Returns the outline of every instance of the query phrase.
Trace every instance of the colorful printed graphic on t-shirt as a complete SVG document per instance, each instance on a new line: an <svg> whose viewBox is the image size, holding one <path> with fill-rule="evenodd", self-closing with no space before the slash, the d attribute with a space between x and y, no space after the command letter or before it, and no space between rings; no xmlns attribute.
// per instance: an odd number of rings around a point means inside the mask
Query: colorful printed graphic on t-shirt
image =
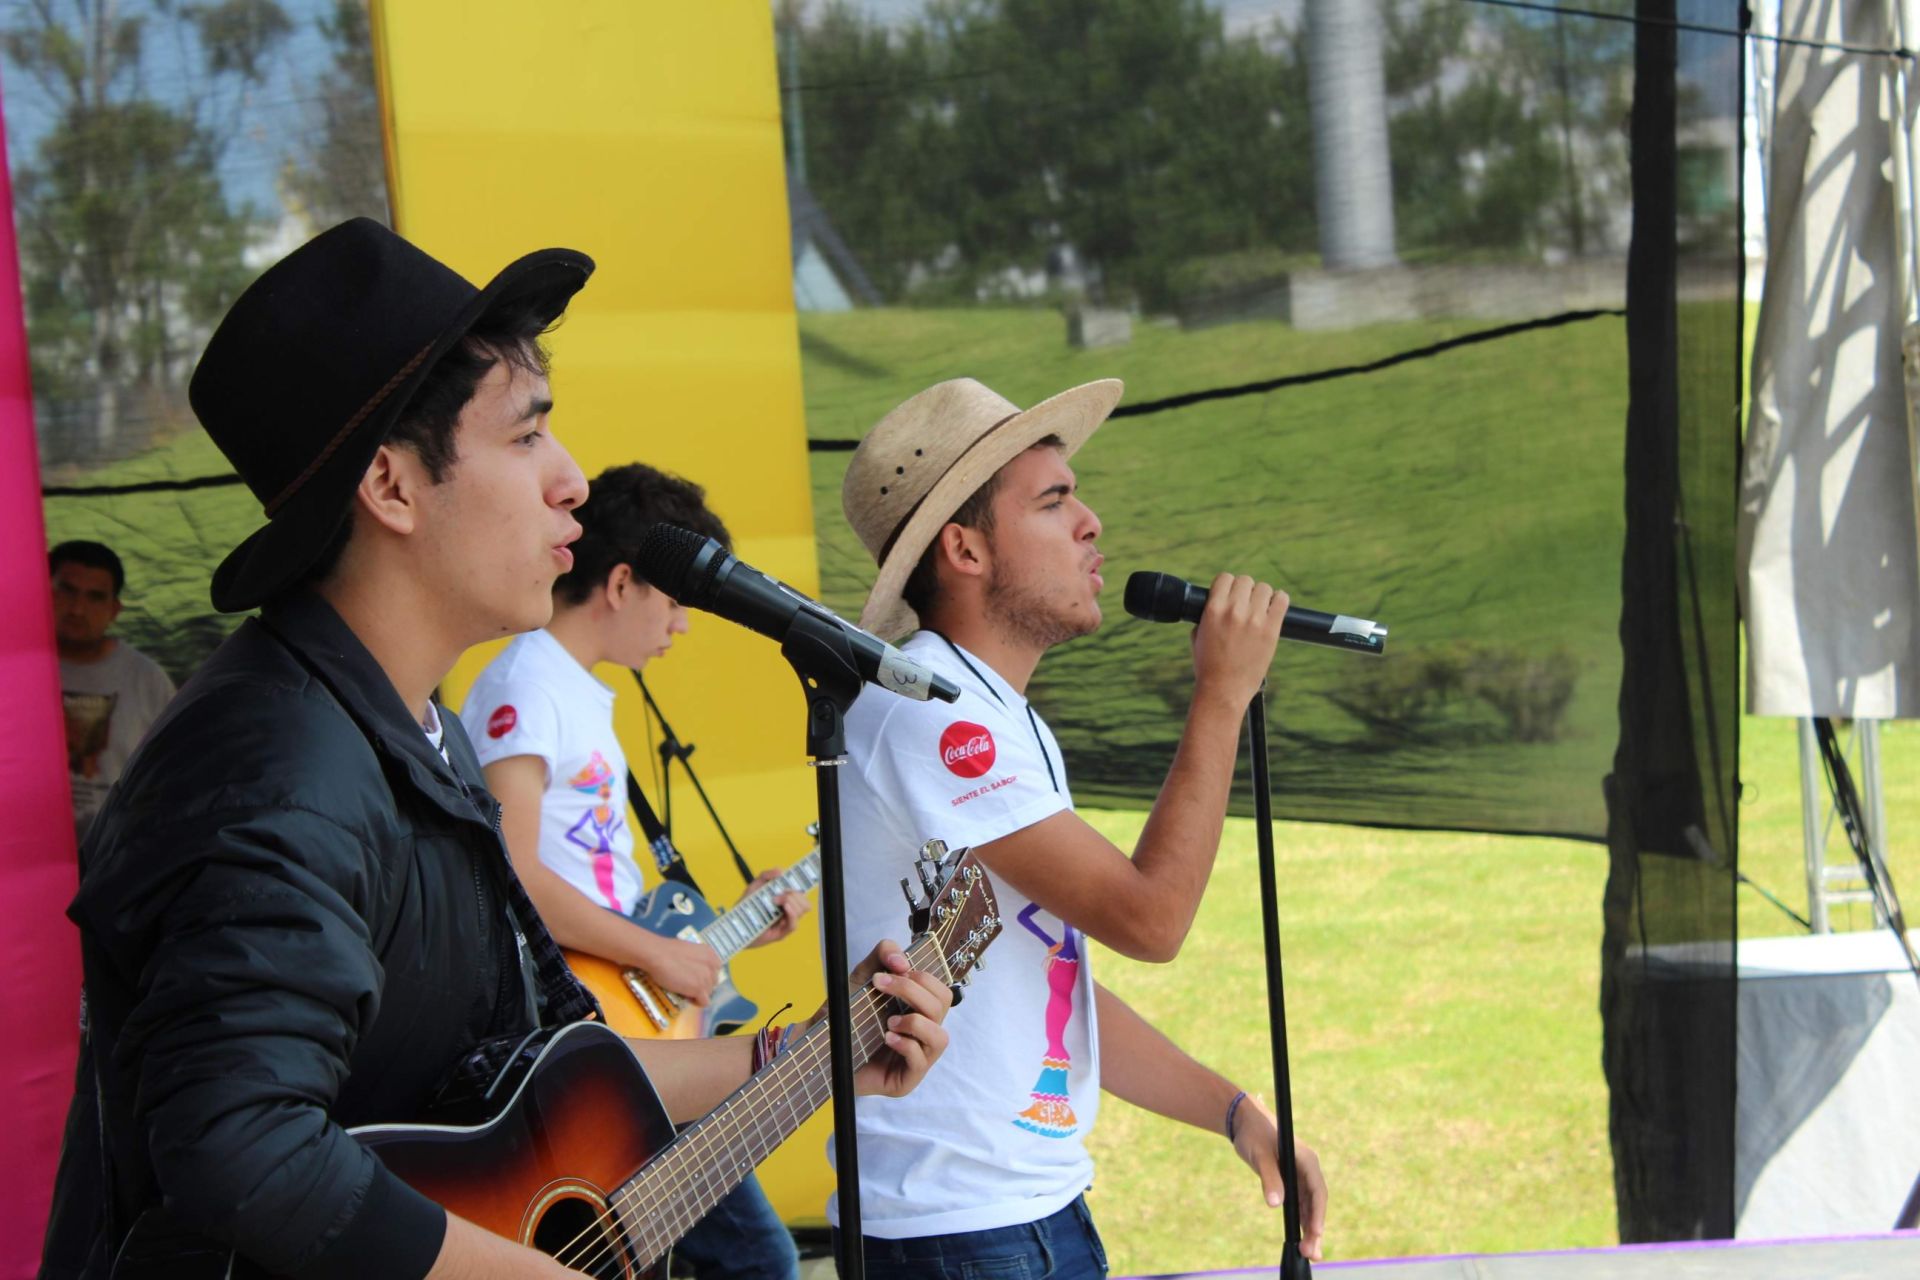
<svg viewBox="0 0 1920 1280"><path fill-rule="evenodd" d="M1074 928L1062 922L1062 936L1056 940L1034 921L1041 908L1031 903L1017 916L1018 922L1047 946L1046 970L1049 995L1045 1018L1046 1046L1038 1076L1030 1095L1030 1103L1012 1123L1045 1138L1067 1138L1077 1132L1077 1119L1070 1103L1068 1074L1072 1063L1065 1041L1066 1028L1072 1018L1075 987L1080 968L1079 938Z"/></svg>
<svg viewBox="0 0 1920 1280"><path fill-rule="evenodd" d="M63 706L70 775L88 779L99 777L100 757L109 744L112 718L118 694L63 691Z"/></svg>
<svg viewBox="0 0 1920 1280"><path fill-rule="evenodd" d="M566 838L590 853L596 884L610 909L622 912L626 909L619 900L615 887L612 839L625 822L617 807L612 803L613 770L601 753L594 751L587 765L568 780L569 787L576 792L597 797L598 803L584 814L566 833Z"/></svg>

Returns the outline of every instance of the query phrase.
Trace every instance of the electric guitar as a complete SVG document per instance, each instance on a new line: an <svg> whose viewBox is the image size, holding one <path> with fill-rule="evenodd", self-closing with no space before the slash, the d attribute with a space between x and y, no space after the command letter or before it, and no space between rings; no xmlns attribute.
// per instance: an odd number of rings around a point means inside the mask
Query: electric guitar
<svg viewBox="0 0 1920 1280"><path fill-rule="evenodd" d="M631 1050L600 1023L576 1023L560 1030L542 1049L496 1118L471 1126L376 1125L352 1131L399 1178L454 1213L603 1280L665 1280L670 1246L832 1096L827 1024L823 1018L711 1113L677 1134ZM927 900L919 902L904 878L916 939L905 951L915 968L963 984L1001 927L990 879L969 852L929 841L915 865ZM901 1006L868 984L851 994L855 1062L865 1062L883 1047L884 1019ZM489 1092L507 1093L507 1080Z"/></svg>
<svg viewBox="0 0 1920 1280"><path fill-rule="evenodd" d="M748 894L725 913L716 913L699 893L682 882L667 880L646 896L633 919L644 928L665 937L707 943L722 961L721 977L705 1009L691 1004L684 996L664 989L646 972L579 951L563 949L568 966L599 1002L608 1025L623 1036L638 1038L696 1038L727 1034L757 1019L758 1006L735 988L728 965L733 956L750 944L782 915L776 898L787 892L806 892L820 881L818 849Z"/></svg>

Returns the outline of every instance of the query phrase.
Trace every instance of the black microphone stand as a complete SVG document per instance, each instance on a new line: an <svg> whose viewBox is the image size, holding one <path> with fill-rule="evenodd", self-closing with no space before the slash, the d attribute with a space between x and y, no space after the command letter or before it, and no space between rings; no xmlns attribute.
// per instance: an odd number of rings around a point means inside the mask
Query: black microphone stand
<svg viewBox="0 0 1920 1280"><path fill-rule="evenodd" d="M1282 1280L1311 1280L1310 1261L1300 1252L1300 1190L1297 1177L1279 926L1271 804L1271 783L1268 756L1263 684L1249 705L1247 713L1259 859L1267 987L1278 1137L1278 1166L1284 1189L1283 1214L1285 1238L1279 1273Z"/></svg>
<svg viewBox="0 0 1920 1280"><path fill-rule="evenodd" d="M807 609L796 612L780 649L800 679L807 701L806 749L816 773L822 886L820 895L824 943L840 1237L838 1272L842 1280L864 1280L853 1083L853 1032L851 1024L838 769L845 759L844 717L865 685L842 626Z"/></svg>
<svg viewBox="0 0 1920 1280"><path fill-rule="evenodd" d="M737 847L690 762L690 757L696 748L696 744L684 743L679 739L647 685L641 670L633 669L632 673L642 693L646 706L660 723L663 738L656 749L662 762L661 781L662 812L661 822L670 839L673 832L673 815L671 793L672 763L676 760L681 764L732 857L738 871L746 883L752 884L753 874Z"/></svg>

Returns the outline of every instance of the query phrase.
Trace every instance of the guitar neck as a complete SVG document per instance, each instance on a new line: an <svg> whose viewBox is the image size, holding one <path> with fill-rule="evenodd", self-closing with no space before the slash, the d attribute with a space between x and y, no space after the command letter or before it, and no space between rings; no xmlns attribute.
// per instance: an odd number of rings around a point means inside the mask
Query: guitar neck
<svg viewBox="0 0 1920 1280"><path fill-rule="evenodd" d="M683 1132L631 1180L618 1189L609 1202L643 1266L659 1258L772 1151L832 1097L828 1026L824 1018L718 1108ZM891 1001L868 984L851 995L855 1063L864 1063L882 1048ZM923 938L905 952L915 968L934 973L947 973L946 962L935 939Z"/></svg>
<svg viewBox="0 0 1920 1280"><path fill-rule="evenodd" d="M720 915L700 933L701 938L716 952L724 964L750 944L781 917L781 909L776 900L780 894L791 891L803 891L816 881L819 854L814 853L793 866L785 873L748 894L732 908Z"/></svg>

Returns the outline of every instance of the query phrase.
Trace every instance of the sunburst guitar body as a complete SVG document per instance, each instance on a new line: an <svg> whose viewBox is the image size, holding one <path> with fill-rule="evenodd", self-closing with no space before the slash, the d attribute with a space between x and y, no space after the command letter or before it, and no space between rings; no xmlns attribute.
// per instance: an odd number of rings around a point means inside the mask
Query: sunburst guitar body
<svg viewBox="0 0 1920 1280"><path fill-rule="evenodd" d="M507 1100L491 1118L471 1125L378 1125L352 1131L402 1180L451 1211L499 1235L539 1249L580 1272L607 1280L666 1277L670 1246L832 1096L827 1020L822 1019L717 1108L676 1135L659 1098L622 1037L601 1023L574 1023L555 1032L517 1076L503 1076L491 1092ZM990 880L968 850L952 853L935 840L922 851L921 880L928 898L913 911L914 940L905 950L914 968L963 984L1001 927ZM885 1019L901 1007L867 983L851 994L854 1061L865 1062L884 1048Z"/></svg>

